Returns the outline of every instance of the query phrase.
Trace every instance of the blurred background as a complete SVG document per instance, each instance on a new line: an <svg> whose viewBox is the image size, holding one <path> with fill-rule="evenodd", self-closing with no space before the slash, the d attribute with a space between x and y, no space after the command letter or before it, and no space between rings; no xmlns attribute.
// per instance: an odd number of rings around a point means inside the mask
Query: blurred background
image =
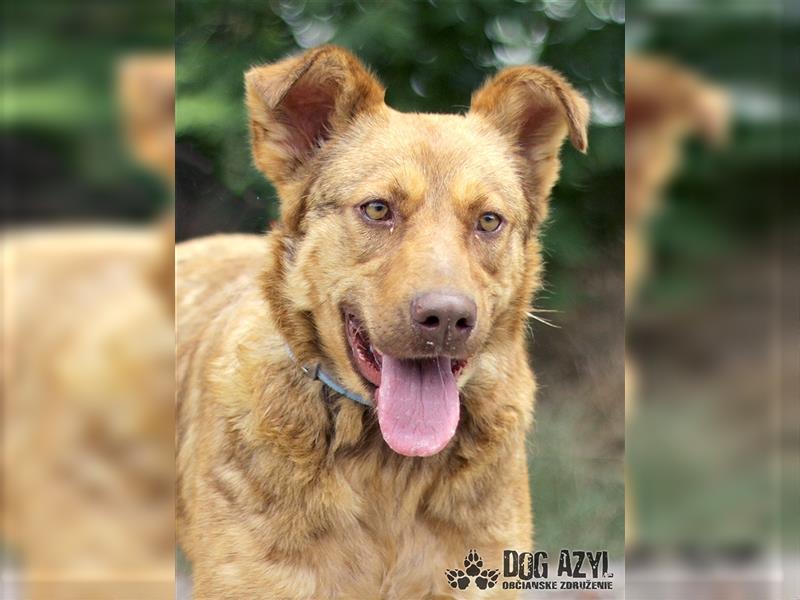
<svg viewBox="0 0 800 600"><path fill-rule="evenodd" d="M589 100L593 108L588 154L584 157L565 144L561 179L553 194L551 218L543 234L547 268L545 288L535 302L540 310L530 324L534 367L539 381L535 430L529 441L537 548L557 553L560 548L607 549L618 559L623 553L623 512L624 386L623 381L624 199L624 2L607 0L355 2L334 0L253 2L237 0L222 2L178 2L176 24L177 89L176 112L176 237L180 240L222 231L265 232L278 214L274 189L251 164L243 94L243 74L249 67L324 43L335 43L354 51L385 83L387 103L398 110L422 112L463 112L468 108L471 94L487 76L508 65L540 63L560 70Z"/></svg>
<svg viewBox="0 0 800 600"><path fill-rule="evenodd" d="M538 320L531 321L533 363L540 383L530 453L537 547L553 552L562 546L623 552L623 447L626 453L629 499L627 592L630 598L796 598L800 592L800 443L797 204L790 201L798 182L798 3L789 1L570 0L393 2L163 2L33 1L4 4L0 49L3 200L2 269L3 403L2 598L172 597L171 207L175 180L179 240L219 231L265 231L277 214L274 192L250 164L241 77L248 66L322 43L334 42L354 50L384 80L389 103L400 110L457 111L467 108L470 94L486 76L505 65L536 62L559 68L591 101L593 121L587 157L565 146L563 174L552 198L552 219L544 232L547 285L536 300ZM623 415L623 328L627 328L627 435ZM172 48L177 47L177 125L173 123ZM623 47L640 67L623 83Z"/></svg>
<svg viewBox="0 0 800 600"><path fill-rule="evenodd" d="M798 399L798 210L788 199L798 183L798 127L797 51L800 32L798 2L677 2L657 0L632 0L627 3L626 48L629 53L626 86L626 195L628 399L626 449L628 508L627 593L635 598L796 598L800 592L799 558L800 530L800 415Z"/></svg>
<svg viewBox="0 0 800 600"><path fill-rule="evenodd" d="M173 261L174 95L173 6L160 0L125 2L80 1L65 3L34 0L3 3L0 71L2 75L0 137L3 194L0 277L2 285L2 365L2 489L0 551L2 562L2 599L174 598L174 518L172 495L174 481L172 265Z"/></svg>
<svg viewBox="0 0 800 600"><path fill-rule="evenodd" d="M170 202L172 194L161 184L158 175L133 158L125 138L116 85L119 75L117 64L128 52L171 49L174 13L170 3L159 0L110 3L95 1L64 3L35 0L28 2L6 2L3 7L2 72L2 176L11 194L3 204L5 222L16 224L78 220L82 222L115 219L140 222L149 220ZM170 110L172 96L165 101L165 110Z"/></svg>

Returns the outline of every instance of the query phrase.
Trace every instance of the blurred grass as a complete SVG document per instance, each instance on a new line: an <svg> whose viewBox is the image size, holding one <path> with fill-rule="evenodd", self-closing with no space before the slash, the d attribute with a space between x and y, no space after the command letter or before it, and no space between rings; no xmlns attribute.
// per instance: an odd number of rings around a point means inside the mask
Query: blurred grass
<svg viewBox="0 0 800 600"><path fill-rule="evenodd" d="M648 517L641 520L640 538L658 545L675 547L698 541L698 531L702 531L702 542L709 547L740 546L753 541L769 542L771 533L776 530L778 515L764 498L764 493L772 488L772 473L764 467L763 454L748 452L741 428L721 423L724 418L702 397L686 397L681 399L679 408L672 402L653 403L643 410L635 426L629 430L632 445L638 451L629 457L635 496Z"/></svg>
<svg viewBox="0 0 800 600"><path fill-rule="evenodd" d="M583 402L560 401L538 405L535 414L535 427L529 439L529 460L534 513L534 540L536 548L546 551L551 556L556 556L561 548L607 550L612 557L619 558L623 556L624 504L624 488L621 453L609 449L607 433L593 411Z"/></svg>

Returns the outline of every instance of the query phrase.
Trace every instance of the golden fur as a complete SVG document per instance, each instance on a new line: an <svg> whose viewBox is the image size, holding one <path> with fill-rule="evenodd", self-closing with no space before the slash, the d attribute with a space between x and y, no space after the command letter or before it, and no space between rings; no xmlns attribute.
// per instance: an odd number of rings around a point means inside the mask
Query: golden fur
<svg viewBox="0 0 800 600"><path fill-rule="evenodd" d="M173 559L171 520L173 464L174 329L171 306L161 275L171 261L159 229L138 227L61 226L6 233L1 240L4 319L0 328L7 360L3 364L4 471L3 520L5 539L18 555L27 598L42 599L136 596L158 598L170 597Z"/></svg>
<svg viewBox="0 0 800 600"><path fill-rule="evenodd" d="M275 184L281 200L281 223L265 238L241 235L217 236L181 244L176 251L178 339L178 525L180 541L192 562L196 598L413 598L474 597L475 586L459 593L447 586L444 570L458 566L471 546L496 563L505 548L530 549L533 534L524 438L532 420L534 381L525 350L524 325L531 296L540 283L541 263L537 228L546 217L548 196L559 169L559 148L567 133L580 150L586 149L587 103L558 73L542 67L519 67L501 72L476 92L467 115L401 114L384 105L381 84L347 51L329 46L250 70L245 78L254 162ZM443 452L428 458L410 458L393 453L381 438L373 411L342 398L305 377L286 352L289 345L300 363L319 362L350 389L369 397L370 390L351 365L343 332L341 305L356 306L372 338L405 354L412 351L406 338L408 300L415 291L432 285L470 291L478 307L478 324L469 344L470 361L459 382L462 411L457 433ZM402 217L392 231L366 228L353 209L367 198L387 198ZM509 223L489 242L476 235L471 225L485 209L501 213Z"/></svg>

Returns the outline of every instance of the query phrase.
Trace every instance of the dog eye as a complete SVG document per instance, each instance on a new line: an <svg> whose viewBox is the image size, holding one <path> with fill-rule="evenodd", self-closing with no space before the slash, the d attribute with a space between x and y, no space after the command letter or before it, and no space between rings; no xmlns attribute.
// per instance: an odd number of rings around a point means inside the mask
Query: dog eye
<svg viewBox="0 0 800 600"><path fill-rule="evenodd" d="M371 220L378 221L385 221L390 217L391 213L390 209L387 203L381 200L374 200L366 203L361 206L361 209L364 215Z"/></svg>
<svg viewBox="0 0 800 600"><path fill-rule="evenodd" d="M502 221L500 216L495 213L488 212L481 215L478 220L477 227L480 231L489 232L497 231L500 226Z"/></svg>

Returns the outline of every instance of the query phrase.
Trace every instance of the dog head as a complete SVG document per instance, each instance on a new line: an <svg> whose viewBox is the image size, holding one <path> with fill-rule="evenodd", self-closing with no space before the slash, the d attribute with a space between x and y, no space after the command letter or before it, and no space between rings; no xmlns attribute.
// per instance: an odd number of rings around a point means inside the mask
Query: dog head
<svg viewBox="0 0 800 600"><path fill-rule="evenodd" d="M275 184L281 200L281 223L273 239L276 251L264 285L276 322L299 355L321 353L346 385L375 397L382 434L387 443L400 454L424 456L439 452L454 435L459 415L459 386L475 372L470 366L488 347L519 342L530 297L538 282L540 263L537 229L547 215L547 199L559 173L559 151L566 134L578 149L585 150L588 104L558 73L543 67L516 67L499 73L474 94L469 112L463 115L405 114L387 107L382 86L351 54L329 45L274 64L252 68L245 77L254 162Z"/></svg>

